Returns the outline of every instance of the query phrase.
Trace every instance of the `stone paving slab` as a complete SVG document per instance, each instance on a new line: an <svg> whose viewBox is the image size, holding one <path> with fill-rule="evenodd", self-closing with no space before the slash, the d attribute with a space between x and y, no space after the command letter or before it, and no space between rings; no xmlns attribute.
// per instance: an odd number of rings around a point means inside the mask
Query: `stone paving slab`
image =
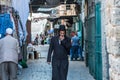
<svg viewBox="0 0 120 80"><path fill-rule="evenodd" d="M69 66L68 76L68 80L94 80L92 76L89 74L88 69L87 67L86 69L84 62L80 61L70 61Z"/></svg>
<svg viewBox="0 0 120 80"><path fill-rule="evenodd" d="M48 48L49 46L47 45L43 45L45 46L37 46L36 49L40 51L41 55L41 58L36 60L28 60L27 65L28 63L28 68L22 69L21 75L20 73L18 76L18 80L51 80L52 73L51 69L51 65L48 65L46 61L47 54ZM85 67L85 63L82 61L70 61L69 66L68 76L68 80L94 80L93 78L89 73L89 72L88 68Z"/></svg>
<svg viewBox="0 0 120 80"><path fill-rule="evenodd" d="M28 63L28 68L26 68L22 70L22 74L18 75L18 80L50 80L51 78L51 66L46 63L45 60L46 59L41 59L37 60L32 60L28 61L27 65Z"/></svg>
<svg viewBox="0 0 120 80"><path fill-rule="evenodd" d="M22 70L22 74L18 75L18 80L51 80L51 72L52 74L51 69L51 65L49 65L46 63L46 59L42 58L44 59L32 60L28 61L27 65L28 63L28 68L26 68ZM70 61L69 68L68 76L68 80L94 80L90 74L89 74L88 70L85 66L83 62L77 61Z"/></svg>

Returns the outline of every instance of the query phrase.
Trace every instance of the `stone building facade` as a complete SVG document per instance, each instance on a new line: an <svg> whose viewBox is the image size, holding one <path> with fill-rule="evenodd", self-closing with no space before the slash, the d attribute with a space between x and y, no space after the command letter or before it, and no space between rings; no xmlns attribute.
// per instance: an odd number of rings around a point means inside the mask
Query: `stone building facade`
<svg viewBox="0 0 120 80"><path fill-rule="evenodd" d="M120 0L102 0L102 6L101 10L102 14L102 18L103 26L101 27L104 27L106 42L107 46L107 50L109 65L109 79L112 80L120 80Z"/></svg>

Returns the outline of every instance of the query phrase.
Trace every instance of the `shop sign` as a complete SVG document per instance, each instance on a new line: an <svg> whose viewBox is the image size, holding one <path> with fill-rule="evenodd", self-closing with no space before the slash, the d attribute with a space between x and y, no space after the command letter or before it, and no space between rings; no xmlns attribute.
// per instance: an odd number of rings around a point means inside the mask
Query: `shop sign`
<svg viewBox="0 0 120 80"><path fill-rule="evenodd" d="M10 6L11 4L11 0L0 0L0 5L5 5Z"/></svg>

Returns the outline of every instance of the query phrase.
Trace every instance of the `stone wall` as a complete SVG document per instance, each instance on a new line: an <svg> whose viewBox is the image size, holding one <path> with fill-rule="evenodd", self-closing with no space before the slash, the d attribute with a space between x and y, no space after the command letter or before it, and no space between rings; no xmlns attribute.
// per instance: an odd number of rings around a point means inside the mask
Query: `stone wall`
<svg viewBox="0 0 120 80"><path fill-rule="evenodd" d="M103 4L102 13L105 15L101 17L104 17L104 24L106 35L107 51L109 55L109 74L110 80L120 80L120 0L101 0L103 1L102 4L103 2L102 6Z"/></svg>

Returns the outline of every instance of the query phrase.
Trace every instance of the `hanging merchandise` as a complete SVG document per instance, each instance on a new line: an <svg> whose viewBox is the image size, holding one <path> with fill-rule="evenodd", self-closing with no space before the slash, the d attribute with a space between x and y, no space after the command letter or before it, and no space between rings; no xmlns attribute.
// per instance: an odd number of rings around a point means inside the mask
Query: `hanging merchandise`
<svg viewBox="0 0 120 80"><path fill-rule="evenodd" d="M5 32L6 28L12 28L13 30L13 24L10 17L10 14L6 13L4 14L0 14L0 31L1 37L2 39L5 35Z"/></svg>
<svg viewBox="0 0 120 80"><path fill-rule="evenodd" d="M18 24L19 36L19 40L20 46L22 46L24 42L25 35L24 34L23 26L20 18L18 20Z"/></svg>
<svg viewBox="0 0 120 80"><path fill-rule="evenodd" d="M30 2L30 0L12 0L12 6L18 12L18 14L21 21L20 21L20 24L22 24L23 35L24 35L24 43L26 41L26 38L27 38L27 29L26 29L26 22L27 22L28 16L29 15L29 2ZM18 3L18 1L19 1L19 4L15 4ZM22 32L21 30L20 32ZM20 6L23 5L23 6ZM21 26L21 25L20 25Z"/></svg>

